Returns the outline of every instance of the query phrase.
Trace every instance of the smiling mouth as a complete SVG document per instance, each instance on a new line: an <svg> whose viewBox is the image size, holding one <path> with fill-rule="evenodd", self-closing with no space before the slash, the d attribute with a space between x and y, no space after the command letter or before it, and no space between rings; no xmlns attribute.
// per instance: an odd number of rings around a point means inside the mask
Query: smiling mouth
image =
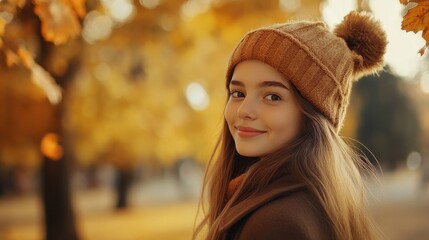
<svg viewBox="0 0 429 240"><path fill-rule="evenodd" d="M237 132L238 136L242 138L250 138L258 136L263 134L267 132L266 131L262 131L260 130L247 127L243 127L239 126L234 128L238 131Z"/></svg>

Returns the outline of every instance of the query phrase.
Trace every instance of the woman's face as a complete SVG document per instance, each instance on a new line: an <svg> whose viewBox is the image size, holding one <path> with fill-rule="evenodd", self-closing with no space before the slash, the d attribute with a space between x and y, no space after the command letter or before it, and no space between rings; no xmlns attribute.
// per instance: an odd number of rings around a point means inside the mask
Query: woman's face
<svg viewBox="0 0 429 240"><path fill-rule="evenodd" d="M230 97L225 109L225 118L228 124L229 129L234 139L237 151L241 155L248 157L260 157L265 156L283 147L295 137L299 134L303 119L303 115L300 110L295 98L291 91L290 83L276 70L269 65L257 60L249 60L240 63L236 66L229 86Z"/></svg>

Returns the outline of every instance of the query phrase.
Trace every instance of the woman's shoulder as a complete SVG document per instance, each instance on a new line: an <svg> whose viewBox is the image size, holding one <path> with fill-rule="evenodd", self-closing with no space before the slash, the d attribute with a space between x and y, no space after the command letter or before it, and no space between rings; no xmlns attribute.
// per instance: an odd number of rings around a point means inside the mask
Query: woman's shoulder
<svg viewBox="0 0 429 240"><path fill-rule="evenodd" d="M316 199L306 190L302 190L278 197L268 202L256 210L246 218L241 230L239 239L285 239L286 236L289 239L332 239L328 222L323 210L317 203Z"/></svg>

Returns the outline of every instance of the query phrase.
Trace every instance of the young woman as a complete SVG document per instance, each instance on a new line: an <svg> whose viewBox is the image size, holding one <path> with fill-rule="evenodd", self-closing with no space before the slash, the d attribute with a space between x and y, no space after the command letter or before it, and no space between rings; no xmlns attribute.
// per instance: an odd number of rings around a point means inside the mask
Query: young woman
<svg viewBox="0 0 429 240"><path fill-rule="evenodd" d="M323 23L302 21L276 25L255 30L247 34L238 45L231 58L226 75L226 86L229 92L228 101L225 108L225 120L222 134L214 154L216 161L210 164L205 178L203 190L207 194L209 207L201 224L197 227L193 238L200 236L209 240L232 239L249 240L294 239L336 239L340 240L359 239L377 239L378 235L370 220L366 208L363 181L361 177L361 170L372 170L371 166L345 142L339 134L349 101L352 82L364 75L374 73L382 67L386 44L386 36L379 23L366 13L350 12L335 29L333 33L329 32Z"/></svg>

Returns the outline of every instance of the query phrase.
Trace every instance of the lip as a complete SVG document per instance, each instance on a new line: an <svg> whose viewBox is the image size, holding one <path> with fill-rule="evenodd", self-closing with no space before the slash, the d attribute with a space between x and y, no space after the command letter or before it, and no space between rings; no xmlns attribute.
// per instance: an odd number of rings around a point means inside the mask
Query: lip
<svg viewBox="0 0 429 240"><path fill-rule="evenodd" d="M258 136L262 134L266 133L266 131L264 131L257 129L249 127L243 126L235 126L235 127L237 131L238 136L242 138L250 138Z"/></svg>

